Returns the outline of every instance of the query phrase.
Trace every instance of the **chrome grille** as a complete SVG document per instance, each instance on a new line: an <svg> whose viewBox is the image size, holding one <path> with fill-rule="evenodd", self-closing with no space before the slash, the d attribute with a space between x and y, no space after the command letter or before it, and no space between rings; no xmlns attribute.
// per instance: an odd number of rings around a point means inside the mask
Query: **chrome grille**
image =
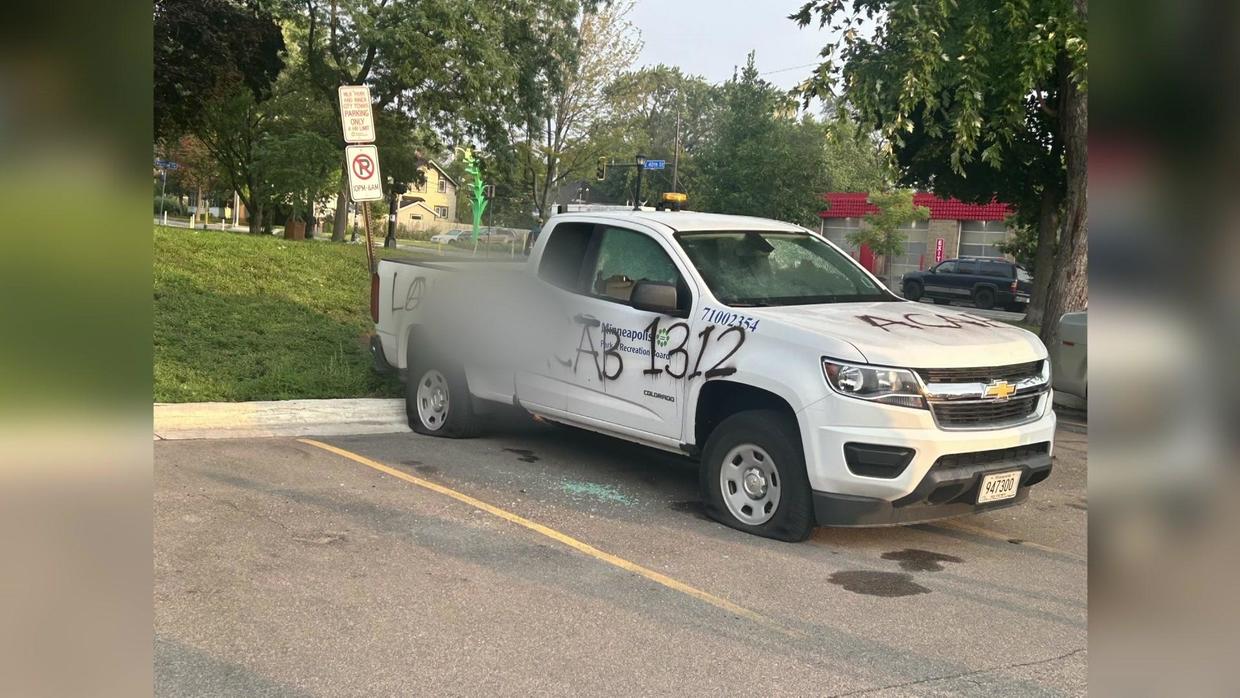
<svg viewBox="0 0 1240 698"><path fill-rule="evenodd" d="M1014 383L1022 379L1041 375L1042 361L1024 363L993 367L925 369L915 369L925 383L971 383L980 382L985 383L997 380L1004 380Z"/></svg>
<svg viewBox="0 0 1240 698"><path fill-rule="evenodd" d="M933 401L930 406L936 419L940 426L951 428L966 428L989 427L1024 421L1034 414L1041 398L1041 393L1004 400L979 400Z"/></svg>

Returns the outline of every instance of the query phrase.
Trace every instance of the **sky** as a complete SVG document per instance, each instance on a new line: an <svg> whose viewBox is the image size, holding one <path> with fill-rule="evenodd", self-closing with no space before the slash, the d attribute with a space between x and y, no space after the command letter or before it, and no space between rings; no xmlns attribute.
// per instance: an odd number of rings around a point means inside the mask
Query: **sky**
<svg viewBox="0 0 1240 698"><path fill-rule="evenodd" d="M641 31L644 46L635 66L653 65L661 63L680 67L685 73L701 75L711 82L721 82L731 77L735 67L744 66L748 51L755 50L758 69L764 79L784 89L791 88L809 76L827 39L827 33L814 25L801 29L786 17L798 10L805 0L638 0L629 18Z"/></svg>

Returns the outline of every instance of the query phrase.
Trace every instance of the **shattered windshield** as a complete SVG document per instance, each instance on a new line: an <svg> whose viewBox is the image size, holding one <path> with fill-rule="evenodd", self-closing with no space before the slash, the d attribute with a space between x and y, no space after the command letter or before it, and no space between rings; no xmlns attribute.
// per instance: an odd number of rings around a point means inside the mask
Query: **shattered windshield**
<svg viewBox="0 0 1240 698"><path fill-rule="evenodd" d="M898 300L869 277L841 253L825 242L807 233L791 231L729 231L725 232L689 232L676 235L679 243L719 301L732 306L790 305L820 303Z"/></svg>

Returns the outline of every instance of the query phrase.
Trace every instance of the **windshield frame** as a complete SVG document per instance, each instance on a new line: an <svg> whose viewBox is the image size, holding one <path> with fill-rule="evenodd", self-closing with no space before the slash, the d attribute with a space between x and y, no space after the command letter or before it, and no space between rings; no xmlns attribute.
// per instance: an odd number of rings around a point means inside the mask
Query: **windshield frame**
<svg viewBox="0 0 1240 698"><path fill-rule="evenodd" d="M715 301L725 306L735 308L792 306L837 303L900 302L905 300L894 294L874 275L846 252L840 249L824 237L804 228L755 229L751 228L734 228L675 231L672 236L686 264L702 282L706 290ZM746 298L724 299L710 283L682 244L682 238L709 235L743 235L747 233L802 236L814 239L835 251L848 264L868 278L878 287L878 293L854 296L840 296L836 294L827 294L808 296L776 296L760 298Z"/></svg>

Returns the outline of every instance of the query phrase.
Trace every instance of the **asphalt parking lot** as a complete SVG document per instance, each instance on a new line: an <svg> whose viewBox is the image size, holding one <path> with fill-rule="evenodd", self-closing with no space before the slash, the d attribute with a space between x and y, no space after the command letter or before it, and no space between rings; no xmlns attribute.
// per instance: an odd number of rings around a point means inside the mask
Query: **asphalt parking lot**
<svg viewBox="0 0 1240 698"><path fill-rule="evenodd" d="M155 444L155 677L159 695L365 695L666 694L831 695L1079 695L1086 691L1086 436L1084 427L1061 422L1053 474L1022 506L935 524L885 529L819 529L807 543L789 544L748 536L705 519L697 502L695 466L687 460L593 434L535 424L505 424L479 440L450 441L407 434L298 439L160 441Z"/></svg>

